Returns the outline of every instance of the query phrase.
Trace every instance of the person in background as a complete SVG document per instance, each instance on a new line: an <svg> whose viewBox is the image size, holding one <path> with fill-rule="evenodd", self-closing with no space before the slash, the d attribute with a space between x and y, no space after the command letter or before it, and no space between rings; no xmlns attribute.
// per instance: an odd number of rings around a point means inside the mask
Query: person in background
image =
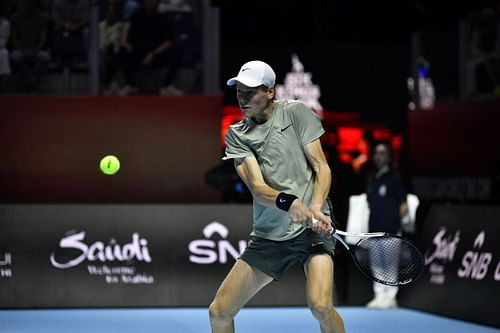
<svg viewBox="0 0 500 333"><path fill-rule="evenodd" d="M400 176L395 173L392 167L392 153L391 146L386 142L374 144L373 155L374 172L368 177L367 198L370 211L369 222L369 232L385 232L393 234L401 233L402 223L406 223L410 219L408 207L406 200L407 194ZM373 284L374 298L367 304L367 308L384 309L393 308L397 307L396 297L398 292L398 288L375 283Z"/></svg>
<svg viewBox="0 0 500 333"><path fill-rule="evenodd" d="M123 4L122 15L123 21L125 21L129 20L132 15L136 10L140 8L140 5L138 1L136 0L125 0Z"/></svg>
<svg viewBox="0 0 500 333"><path fill-rule="evenodd" d="M168 67L167 75L162 79L163 85L173 91L174 89L170 87L171 83L177 72L173 59L174 59L173 46L170 26L165 16L159 13L158 8L158 0L143 0L141 7L132 14L129 20L124 23L122 38L122 51L120 54L120 65L123 69L127 85L121 92L122 95L127 95L137 90L134 70L141 68L160 68L166 66Z"/></svg>
<svg viewBox="0 0 500 333"><path fill-rule="evenodd" d="M119 18L119 6L116 0L109 2L105 19L99 23L99 42L100 64L102 82L105 93L109 95L113 92L112 86L112 82L117 70L119 69L118 55L121 47L121 38L123 25Z"/></svg>
<svg viewBox="0 0 500 333"><path fill-rule="evenodd" d="M9 40L10 36L10 23L6 17L0 16L0 87L5 77L11 74L11 70L9 56L9 51L7 48L7 44Z"/></svg>
<svg viewBox="0 0 500 333"><path fill-rule="evenodd" d="M485 7L479 12L474 13L471 18L471 40L466 65L466 73L467 77L466 84L466 91L467 97L471 97L492 92L496 89L500 89L500 73L498 64L500 60L500 35L498 29L497 14L492 7Z"/></svg>
<svg viewBox="0 0 500 333"><path fill-rule="evenodd" d="M33 91L37 86L41 75L46 71L50 58L48 51L45 49L47 38L47 20L38 9L34 0L20 0L20 8L11 16L11 27L12 49L10 56L11 63L13 71L19 74L21 79L21 89L24 91Z"/></svg>
<svg viewBox="0 0 500 333"><path fill-rule="evenodd" d="M53 25L52 38L52 51L56 59L60 62L63 67L74 67L79 63L85 62L86 56L84 37L84 30L88 22L89 4L89 0L54 0L51 9Z"/></svg>

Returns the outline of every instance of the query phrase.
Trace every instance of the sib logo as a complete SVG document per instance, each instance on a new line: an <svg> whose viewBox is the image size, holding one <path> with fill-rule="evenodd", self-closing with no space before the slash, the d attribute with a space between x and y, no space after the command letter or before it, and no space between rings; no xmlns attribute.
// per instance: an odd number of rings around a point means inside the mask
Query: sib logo
<svg viewBox="0 0 500 333"><path fill-rule="evenodd" d="M477 236L473 244L473 250L467 251L462 259L462 266L458 269L457 273L458 277L462 278L466 278L478 280L483 280L487 274L489 266L493 258L493 254L490 252L482 252L480 251L485 241L486 235L485 231L483 229Z"/></svg>
<svg viewBox="0 0 500 333"><path fill-rule="evenodd" d="M235 248L227 238L229 234L228 228L215 220L203 228L203 234L206 239L199 239L191 241L188 246L190 254L189 261L196 264L212 264L217 263L224 264L228 262L228 253L235 261L242 252L246 249L247 241L243 240L238 240L238 248ZM216 241L210 239L214 234L218 234L222 239L216 242Z"/></svg>

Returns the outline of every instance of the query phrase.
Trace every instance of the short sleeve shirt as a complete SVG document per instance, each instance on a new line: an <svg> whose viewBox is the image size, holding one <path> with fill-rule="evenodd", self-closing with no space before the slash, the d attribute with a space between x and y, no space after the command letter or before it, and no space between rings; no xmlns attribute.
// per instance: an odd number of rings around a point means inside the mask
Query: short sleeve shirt
<svg viewBox="0 0 500 333"><path fill-rule="evenodd" d="M244 158L250 156L255 156L263 175L266 184L278 191L293 194L300 198L305 204L309 206L313 193L315 175L305 155L304 146L320 138L324 131L320 119L308 108L302 102L289 100L275 101L275 109L271 118L263 124L256 124L250 119L245 119L238 123L231 126L225 136L226 148L224 159ZM302 225L290 223L288 213L277 208L265 205L254 199L253 204L253 228L252 235L267 239L280 241L290 239L300 234L304 229Z"/></svg>

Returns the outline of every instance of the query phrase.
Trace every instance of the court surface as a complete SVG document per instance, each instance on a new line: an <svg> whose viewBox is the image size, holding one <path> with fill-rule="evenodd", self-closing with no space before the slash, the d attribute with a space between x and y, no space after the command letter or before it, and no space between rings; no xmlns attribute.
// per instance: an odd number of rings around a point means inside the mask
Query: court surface
<svg viewBox="0 0 500 333"><path fill-rule="evenodd" d="M90 333L104 332L135 333L199 333L210 332L207 308L165 308L143 309L80 309L58 310L0 310L0 333L20 332L25 333L77 333L81 332ZM371 310L359 307L342 307L338 310L344 319L347 333L398 333L499 333L500 329L475 324L408 309L381 310ZM307 308L295 307L293 308L244 308L236 317L236 332L241 333L308 333L319 332L319 327Z"/></svg>

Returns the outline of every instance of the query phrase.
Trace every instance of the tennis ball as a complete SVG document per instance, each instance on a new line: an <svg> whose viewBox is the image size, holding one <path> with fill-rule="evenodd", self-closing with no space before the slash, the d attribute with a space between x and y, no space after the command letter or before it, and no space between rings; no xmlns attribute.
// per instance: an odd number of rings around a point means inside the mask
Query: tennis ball
<svg viewBox="0 0 500 333"><path fill-rule="evenodd" d="M113 175L117 173L119 171L120 167L120 162L118 158L116 156L112 155L108 155L104 157L103 157L100 162L100 168L103 173L107 175Z"/></svg>

